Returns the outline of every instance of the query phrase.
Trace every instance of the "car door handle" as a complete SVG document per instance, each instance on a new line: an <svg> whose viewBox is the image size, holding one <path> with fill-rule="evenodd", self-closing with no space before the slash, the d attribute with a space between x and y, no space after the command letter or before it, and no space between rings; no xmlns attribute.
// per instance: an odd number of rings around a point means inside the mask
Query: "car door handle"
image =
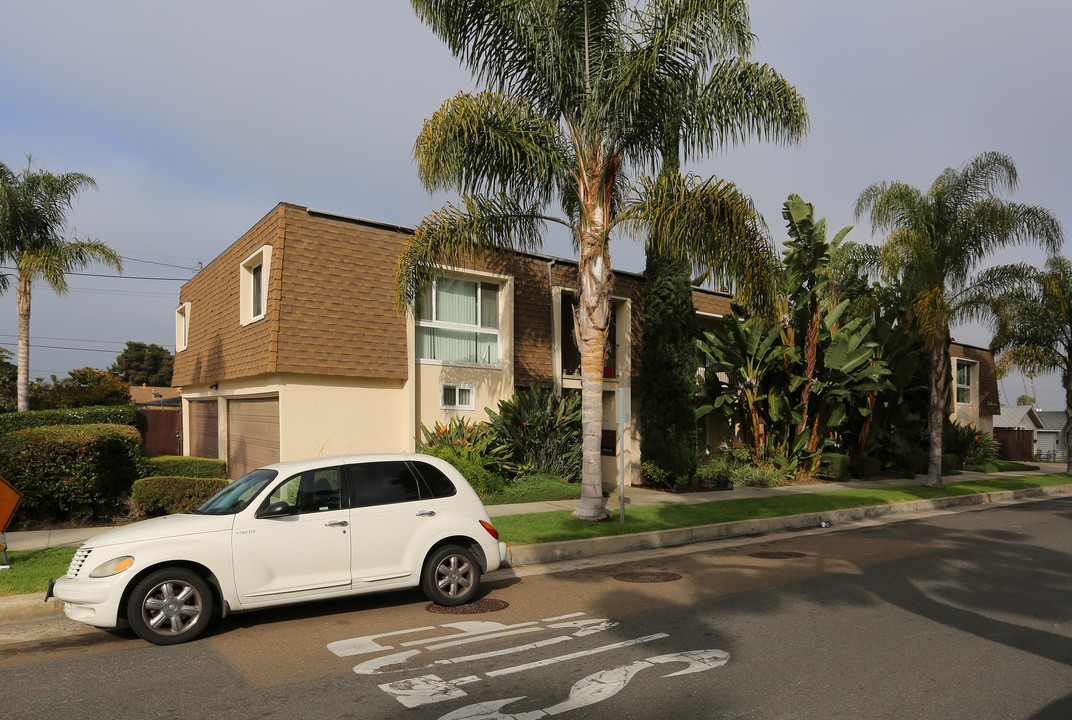
<svg viewBox="0 0 1072 720"><path fill-rule="evenodd" d="M425 510L417 513L416 512L416 516L421 517L431 517L436 515L435 510Z"/></svg>
<svg viewBox="0 0 1072 720"><path fill-rule="evenodd" d="M330 527L347 527L349 523L345 520L339 520L335 521L332 521L325 523L325 526Z"/></svg>

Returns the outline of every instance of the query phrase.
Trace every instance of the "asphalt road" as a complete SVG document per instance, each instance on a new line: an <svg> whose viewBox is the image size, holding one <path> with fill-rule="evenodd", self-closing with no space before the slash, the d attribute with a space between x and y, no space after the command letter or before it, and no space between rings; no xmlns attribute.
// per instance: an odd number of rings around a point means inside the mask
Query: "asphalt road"
<svg viewBox="0 0 1072 720"><path fill-rule="evenodd" d="M483 601L506 603L503 609L468 615L431 613L419 593L406 592L236 616L220 622L200 641L169 648L154 647L133 638L94 631L0 646L0 718L252 717L385 718L746 718L750 719L979 718L1072 719L1072 497L956 513L859 529L810 531L732 545L724 542L618 557L497 573Z"/></svg>

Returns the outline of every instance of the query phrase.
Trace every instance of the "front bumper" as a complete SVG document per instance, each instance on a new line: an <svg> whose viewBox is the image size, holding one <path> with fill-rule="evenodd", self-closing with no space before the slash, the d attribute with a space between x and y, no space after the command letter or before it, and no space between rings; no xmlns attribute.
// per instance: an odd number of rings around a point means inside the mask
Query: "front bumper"
<svg viewBox="0 0 1072 720"><path fill-rule="evenodd" d="M127 578L125 572L108 578L91 578L64 576L56 580L52 589L52 596L64 602L63 610L66 616L72 620L103 628L117 628L120 605Z"/></svg>

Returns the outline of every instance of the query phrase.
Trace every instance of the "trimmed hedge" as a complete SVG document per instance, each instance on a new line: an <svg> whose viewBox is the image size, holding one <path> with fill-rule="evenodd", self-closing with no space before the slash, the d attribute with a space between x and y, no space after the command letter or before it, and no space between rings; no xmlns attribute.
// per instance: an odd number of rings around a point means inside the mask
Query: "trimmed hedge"
<svg viewBox="0 0 1072 720"><path fill-rule="evenodd" d="M817 474L821 477L825 477L838 481L845 481L849 479L850 475L851 458L847 455L829 452L822 453L819 470Z"/></svg>
<svg viewBox="0 0 1072 720"><path fill-rule="evenodd" d="M134 480L142 476L141 436L135 427L111 424L89 424L85 425L56 425L16 431L0 436L0 474L20 492L23 497L15 518L23 525L34 522L81 521L110 518L118 508L120 496L128 492Z"/></svg>
<svg viewBox="0 0 1072 720"><path fill-rule="evenodd" d="M227 485L228 481L222 478L171 476L153 476L140 479L133 483L131 497L135 507L142 515L151 516L184 512L196 509Z"/></svg>
<svg viewBox="0 0 1072 720"><path fill-rule="evenodd" d="M154 477L163 476L193 478L226 478L226 462L223 460L207 458L180 456L158 456L146 458L147 470L146 475Z"/></svg>
<svg viewBox="0 0 1072 720"><path fill-rule="evenodd" d="M141 429L142 421L136 407L132 405L81 407L4 413L0 414L0 436L16 431L39 427L58 425L112 424L132 426Z"/></svg>
<svg viewBox="0 0 1072 720"><path fill-rule="evenodd" d="M855 455L850 457L850 472L853 477L862 478L871 478L879 476L882 472L882 463L879 458L863 455Z"/></svg>

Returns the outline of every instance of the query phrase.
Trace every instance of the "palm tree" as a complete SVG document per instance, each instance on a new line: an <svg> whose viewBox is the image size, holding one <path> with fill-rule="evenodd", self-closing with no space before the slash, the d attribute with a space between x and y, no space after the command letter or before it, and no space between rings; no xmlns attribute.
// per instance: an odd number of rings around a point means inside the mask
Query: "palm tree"
<svg viewBox="0 0 1072 720"><path fill-rule="evenodd" d="M32 158L28 156L26 168L17 175L0 162L0 257L15 264L17 310L19 325L17 356L17 410L29 410L29 342L32 283L37 280L45 280L59 295L68 292L66 274L83 268L96 260L122 270L121 260L117 253L103 242L94 240L66 240L61 235L67 224L66 215L76 197L84 188L97 186L92 178L82 173L66 173L59 175L43 170L33 171ZM8 277L3 275L3 288L7 285Z"/></svg>
<svg viewBox="0 0 1072 720"><path fill-rule="evenodd" d="M929 388L928 425L930 436L930 452L927 485L942 488L941 469L943 415L948 401L951 379L947 364L951 324L984 316L994 296L1023 280L1025 269L1021 266L1003 266L976 273L977 267L999 248L1034 242L1052 254L1058 252L1064 239L1059 222L1051 212L1041 207L1009 202L995 196L995 191L1015 189L1019 179L1011 157L994 152L980 154L959 169L945 169L926 192L900 182L880 182L867 187L858 198L855 209L857 219L869 212L873 230L890 233L878 254L880 272L888 280L899 282L907 297L907 321L913 323L923 339L928 355Z"/></svg>
<svg viewBox="0 0 1072 720"><path fill-rule="evenodd" d="M418 14L489 90L455 96L426 121L414 148L421 180L427 189L460 192L461 205L449 204L423 219L398 264L397 299L400 310L413 311L438 267L478 254L537 249L547 222L568 227L579 253L575 336L581 357L582 407L582 499L574 517L596 520L607 517L601 490L600 453L604 345L611 318L611 237L617 228L648 237L654 249L689 259L697 272L716 278L736 278L744 298L769 291L775 265L768 238L749 201L731 184L672 173L641 179L632 189L626 173L644 166L654 168L665 145L667 128L679 128L684 151L702 153L752 133L793 140L804 131L803 101L790 85L774 98L758 91L756 83L778 77L770 68L727 56L751 47L746 6L741 0L652 0L642 8L621 0L411 0ZM768 103L769 116L795 118L796 122L760 122L749 109L734 104L755 96ZM557 198L564 216L546 215L547 206ZM667 122L670 111L681 113L678 121Z"/></svg>
<svg viewBox="0 0 1072 720"><path fill-rule="evenodd" d="M1014 364L1029 374L1059 371L1065 393L1065 422L1062 433L1068 443L1072 431L1072 263L1067 258L1056 256L1048 259L1044 271L1035 270L1031 275L1031 282L1004 294L997 299L994 308L996 331L990 350L1003 353L1001 365ZM1066 473L1072 475L1072 455L1069 456Z"/></svg>

